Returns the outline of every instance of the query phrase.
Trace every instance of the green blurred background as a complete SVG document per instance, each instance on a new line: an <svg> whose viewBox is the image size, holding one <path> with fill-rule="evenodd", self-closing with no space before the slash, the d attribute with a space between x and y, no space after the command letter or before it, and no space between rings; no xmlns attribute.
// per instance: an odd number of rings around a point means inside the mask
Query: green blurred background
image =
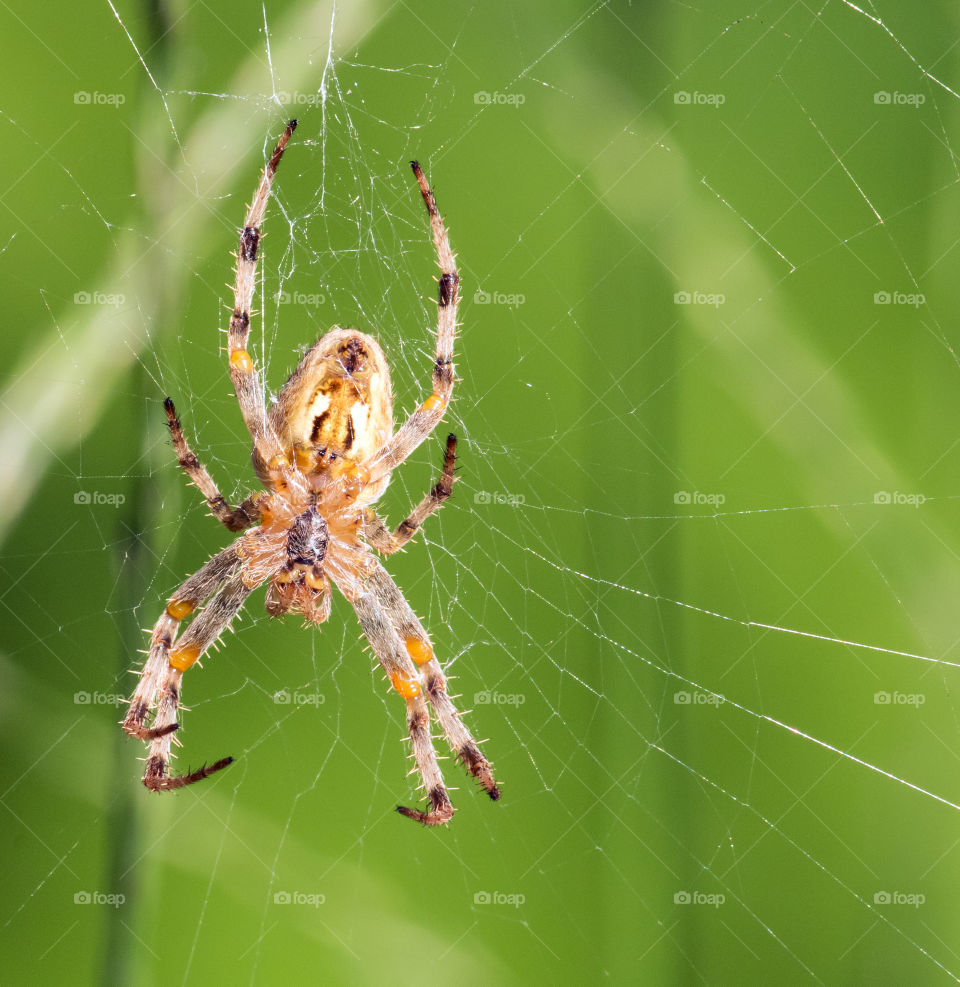
<svg viewBox="0 0 960 987"><path fill-rule="evenodd" d="M957 312L960 307L960 12L950 3L674 4L353 3L239 2L227 6L123 2L0 10L4 323L0 471L4 891L0 921L4 982L363 983L449 979L462 983L947 983L960 975L960 699L960 569ZM455 498L389 568L426 624L504 786L494 806L446 760L458 812L451 827L427 832L392 811L416 796L406 773L402 704L384 687L342 598L321 633L266 619L257 593L219 651L186 677L182 768L231 753L238 762L212 781L164 798L140 786L142 748L116 727L150 628L174 586L229 540L175 466L161 400L173 396L195 449L233 499L252 489L249 447L230 388L223 348L236 227L285 118L300 118L268 214L254 352L275 392L304 346L335 323L376 332L392 362L399 418L429 388L435 261L408 159L422 161L450 227L464 285L456 396L447 423L462 438ZM395 523L430 484L443 448L439 434L397 474L381 506Z"/></svg>

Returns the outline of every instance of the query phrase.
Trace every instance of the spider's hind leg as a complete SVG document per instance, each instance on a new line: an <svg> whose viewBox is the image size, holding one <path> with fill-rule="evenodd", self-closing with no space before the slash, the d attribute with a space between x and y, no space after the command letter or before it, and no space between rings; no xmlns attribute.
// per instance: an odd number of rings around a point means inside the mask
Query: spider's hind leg
<svg viewBox="0 0 960 987"><path fill-rule="evenodd" d="M383 602L384 609L389 613L408 654L421 669L426 695L448 742L456 757L482 786L492 800L497 801L501 795L499 787L495 781L490 763L482 753L447 693L446 678L435 656L429 639L420 622L399 590L385 570L379 567L370 581Z"/></svg>
<svg viewBox="0 0 960 987"><path fill-rule="evenodd" d="M169 665L169 655L181 622L218 589L239 567L240 561L235 544L214 556L182 584L169 598L167 607L153 628L148 656L122 725L129 735L146 740L152 740L162 732L173 732L177 725L146 727L147 718L156 706L162 680Z"/></svg>
<svg viewBox="0 0 960 987"><path fill-rule="evenodd" d="M251 591L243 582L236 546L232 546L214 557L184 583L172 596L164 613L154 626L148 658L122 725L128 734L151 743L143 782L148 789L158 791L181 787L202 779L232 762L232 758L224 758L212 765L182 776L169 776L170 749L174 734L178 729L177 715L183 671L197 660L223 631ZM208 597L210 601L190 624L180 641L174 644L181 621L190 614ZM147 720L153 710L153 724L148 728Z"/></svg>
<svg viewBox="0 0 960 987"><path fill-rule="evenodd" d="M424 668L426 675L426 693L451 748L456 754L457 758L484 789L492 801L498 801L502 795L493 775L491 764L481 752L477 743L462 721L461 715L447 693L445 677L436 658L431 658Z"/></svg>
<svg viewBox="0 0 960 987"><path fill-rule="evenodd" d="M426 825L443 825L451 820L454 810L438 766L430 732L430 720L427 705L421 694L418 692L414 695L407 696L408 726L415 762L424 782L430 807L427 812L403 806L397 806L397 811L406 817Z"/></svg>
<svg viewBox="0 0 960 987"><path fill-rule="evenodd" d="M161 689L154 728L149 732L152 736L147 765L142 781L145 787L154 792L170 790L190 785L226 767L233 762L233 757L225 757L210 765L184 775L175 776L169 774L170 748L174 733L179 727L176 717L179 706L179 697L182 674L180 670L170 667L165 681Z"/></svg>
<svg viewBox="0 0 960 987"><path fill-rule="evenodd" d="M499 800L501 794L490 766L446 692L446 680L422 625L385 569L378 564L366 580L364 591L353 603L365 633L393 686L407 701L408 725L417 767L422 777L431 807L427 812L398 806L400 814L429 825L448 822L454 811L441 775L429 731L428 699L451 748L473 777L479 781L492 800ZM418 665L422 671L420 677L415 673Z"/></svg>
<svg viewBox="0 0 960 987"><path fill-rule="evenodd" d="M398 806L399 813L426 825L441 825L450 821L454 812L440 769L430 733L430 713L416 675L415 666L395 627L390 602L382 593L378 576L382 575L392 585L392 581L382 568L377 566L374 576L352 602L364 632L394 689L406 700L407 722L416 768L422 779L430 807L427 811Z"/></svg>

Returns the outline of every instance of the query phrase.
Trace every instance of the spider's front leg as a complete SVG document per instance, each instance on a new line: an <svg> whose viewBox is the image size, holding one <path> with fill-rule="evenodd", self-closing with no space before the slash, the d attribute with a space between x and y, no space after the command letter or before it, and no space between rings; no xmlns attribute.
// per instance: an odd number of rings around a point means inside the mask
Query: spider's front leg
<svg viewBox="0 0 960 987"><path fill-rule="evenodd" d="M412 161L411 165L428 212L433 240L441 273L438 286L438 310L434 366L432 376L433 392L397 431L368 464L371 483L398 467L424 441L442 419L451 398L455 379L453 355L460 280L447 231L437 208L435 198L418 162Z"/></svg>
<svg viewBox="0 0 960 987"><path fill-rule="evenodd" d="M150 790L158 791L182 787L200 780L232 763L232 758L227 758L183 776L169 776L170 747L173 735L179 727L177 720L182 675L207 649L222 632L252 590L244 584L237 547L233 545L214 557L192 576L170 597L167 607L154 628L147 660L122 725L126 733L151 743L143 782ZM180 641L175 643L180 623L208 598L209 602L190 624ZM152 726L145 725L152 709L154 713Z"/></svg>
<svg viewBox="0 0 960 987"><path fill-rule="evenodd" d="M263 393L255 366L247 348L261 229L275 174L297 123L295 119L289 121L266 167L253 199L247 211L237 250L233 308L228 333L229 370L242 416L253 440L255 450L264 463L279 468L286 465L283 449L267 418Z"/></svg>

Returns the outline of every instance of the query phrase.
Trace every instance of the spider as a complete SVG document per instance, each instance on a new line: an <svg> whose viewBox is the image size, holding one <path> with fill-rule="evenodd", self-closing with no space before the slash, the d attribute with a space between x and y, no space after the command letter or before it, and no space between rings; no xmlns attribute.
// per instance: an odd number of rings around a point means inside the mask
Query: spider
<svg viewBox="0 0 960 987"><path fill-rule="evenodd" d="M127 733L150 743L143 784L156 793L197 783L233 763L230 756L180 776L170 773L171 742L177 730L182 676L216 642L254 589L267 582L266 611L272 617L300 613L309 624L321 625L331 613L332 582L353 606L363 631L394 690L405 700L412 754L426 793L427 810L397 806L400 814L429 826L449 823L454 811L439 767L430 732L430 707L455 755L495 801L501 796L490 767L448 695L446 681L426 632L403 595L371 549L387 556L406 545L427 517L449 498L455 478L456 437L448 435L439 480L408 517L392 532L371 506L386 489L391 474L435 429L449 404L454 381L453 355L459 279L447 232L419 163L410 162L428 213L440 274L432 395L394 432L390 375L384 352L372 336L350 329L332 329L309 348L269 408L247 346L260 232L275 173L298 121L290 120L263 173L240 234L228 345L229 369L241 413L252 440L253 467L264 488L232 508L187 443L171 398L165 400L166 417L179 464L205 497L212 514L232 532L244 532L227 548L215 555L174 591L152 632L148 655L122 726ZM200 608L181 636L177 637L181 622Z"/></svg>

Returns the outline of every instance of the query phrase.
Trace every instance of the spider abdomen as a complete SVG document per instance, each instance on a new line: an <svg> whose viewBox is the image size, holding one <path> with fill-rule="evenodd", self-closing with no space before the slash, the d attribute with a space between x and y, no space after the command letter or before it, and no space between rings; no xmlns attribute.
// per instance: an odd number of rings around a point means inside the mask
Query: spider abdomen
<svg viewBox="0 0 960 987"><path fill-rule="evenodd" d="M346 459L361 463L373 456L392 435L393 421L389 368L383 351L373 337L355 330L333 329L317 341L305 354L281 390L269 413L270 421L289 459L308 479L324 476L335 461ZM269 483L269 473L254 449L254 464L263 482ZM365 492L365 504L374 500L385 486L385 481Z"/></svg>

